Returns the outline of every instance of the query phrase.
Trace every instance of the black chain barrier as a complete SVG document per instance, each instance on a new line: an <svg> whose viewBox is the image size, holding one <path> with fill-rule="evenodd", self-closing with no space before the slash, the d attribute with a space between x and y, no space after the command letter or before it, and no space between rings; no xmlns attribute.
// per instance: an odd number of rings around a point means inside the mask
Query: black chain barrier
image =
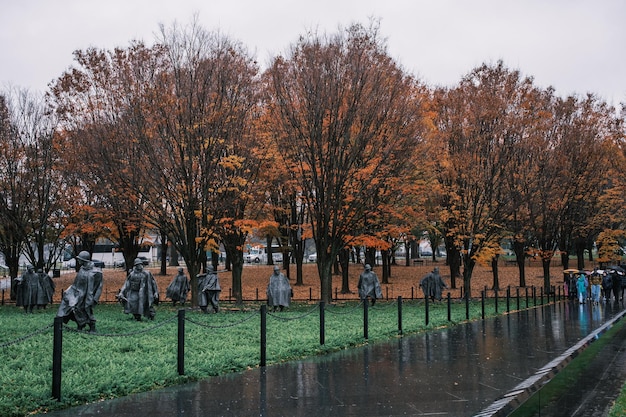
<svg viewBox="0 0 626 417"><path fill-rule="evenodd" d="M189 318L185 316L185 321L189 322L196 325L210 329L230 328L241 324L246 322L259 315L258 311L253 312L249 313L247 317L235 323L232 323L220 325L210 325L206 323L202 323Z"/></svg>
<svg viewBox="0 0 626 417"><path fill-rule="evenodd" d="M53 327L52 323L51 325L46 326L29 334L20 337L14 340L6 342L0 344L0 348L5 348L16 344L24 341L30 338L43 333L49 329Z"/></svg>
<svg viewBox="0 0 626 417"><path fill-rule="evenodd" d="M319 309L318 305L315 305L307 312L295 317L287 317L279 315L279 314L267 312L267 315L278 320L284 321L288 321L297 320L304 318L314 313Z"/></svg>
<svg viewBox="0 0 626 417"><path fill-rule="evenodd" d="M394 301L382 303L378 302L372 305L372 304L369 305L369 309L380 310L388 309L393 307L397 305L397 300L394 300Z"/></svg>
<svg viewBox="0 0 626 417"><path fill-rule="evenodd" d="M79 330L65 325L63 327L63 331L97 337L128 337L148 333L165 325L177 319L176 315L149 328L141 330L125 333L101 333L91 332L83 330Z"/></svg>
<svg viewBox="0 0 626 417"><path fill-rule="evenodd" d="M363 303L362 301L359 303L354 305L354 306L346 308L345 307L341 307L334 305L327 305L324 307L325 311L330 313L339 315L346 314L351 314L354 312L350 311L345 311L349 309L355 310L362 307ZM336 309L343 309L343 311L332 311Z"/></svg>

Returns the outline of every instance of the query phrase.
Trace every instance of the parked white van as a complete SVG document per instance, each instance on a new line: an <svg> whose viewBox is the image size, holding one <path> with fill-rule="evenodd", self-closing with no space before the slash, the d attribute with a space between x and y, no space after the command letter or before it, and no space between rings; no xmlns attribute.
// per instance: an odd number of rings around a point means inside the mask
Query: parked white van
<svg viewBox="0 0 626 417"><path fill-rule="evenodd" d="M256 246L250 248L244 255L244 261L248 263L256 263L258 264L263 263L267 263L267 248L263 246ZM278 246L273 246L273 255L272 253L274 263L278 263L282 262L283 258Z"/></svg>

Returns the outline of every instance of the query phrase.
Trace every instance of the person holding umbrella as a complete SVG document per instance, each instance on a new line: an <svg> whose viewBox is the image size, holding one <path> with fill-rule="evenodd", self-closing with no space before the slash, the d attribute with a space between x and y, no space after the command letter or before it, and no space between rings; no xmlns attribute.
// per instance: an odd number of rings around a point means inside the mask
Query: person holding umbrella
<svg viewBox="0 0 626 417"><path fill-rule="evenodd" d="M580 270L574 269L567 269L563 271L564 273L564 290L565 294L568 299L573 300L577 298L576 283L576 279L574 274L578 274Z"/></svg>

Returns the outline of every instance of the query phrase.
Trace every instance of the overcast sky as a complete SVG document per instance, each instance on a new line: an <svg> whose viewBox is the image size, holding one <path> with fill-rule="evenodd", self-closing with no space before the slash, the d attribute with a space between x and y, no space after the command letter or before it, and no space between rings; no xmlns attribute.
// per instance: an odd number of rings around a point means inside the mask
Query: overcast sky
<svg viewBox="0 0 626 417"><path fill-rule="evenodd" d="M309 29L330 33L356 22L367 24L370 17L380 19L380 32L387 41L388 51L404 68L431 86L452 86L475 67L502 59L508 68L520 70L524 76L532 76L539 87L553 86L559 95L595 93L611 104L626 102L626 1L621 0L345 0L288 1L280 0L0 0L0 90L10 86L45 92L48 84L73 64L72 51L92 46L107 49L128 46L131 40L142 40L149 45L153 43L160 24L189 24L195 12L205 29L218 30L241 42L254 52L260 64L265 67L273 55L282 54Z"/></svg>

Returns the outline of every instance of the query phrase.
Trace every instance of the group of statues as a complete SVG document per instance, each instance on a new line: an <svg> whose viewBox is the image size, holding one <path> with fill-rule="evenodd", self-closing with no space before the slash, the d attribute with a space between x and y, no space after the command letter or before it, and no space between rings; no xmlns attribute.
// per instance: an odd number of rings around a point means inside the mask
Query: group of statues
<svg viewBox="0 0 626 417"><path fill-rule="evenodd" d="M15 279L16 283L16 306L23 306L25 313L33 313L34 308L41 309L45 309L47 305L52 303L55 289L55 284L51 277L40 268L35 272L33 266L28 266L26 272L21 276Z"/></svg>
<svg viewBox="0 0 626 417"><path fill-rule="evenodd" d="M369 299L373 307L377 299L382 298L382 290L377 276L372 270L370 264L364 264L364 270L360 275L357 287L359 292L359 296L362 302ZM444 288L448 288L441 276L437 267L436 267L429 273L420 280L420 285L425 297L433 301L440 301L442 298L442 292Z"/></svg>
<svg viewBox="0 0 626 417"><path fill-rule="evenodd" d="M79 268L72 285L64 291L57 314L65 322L76 321L78 330L82 330L88 325L90 332L96 332L96 321L93 308L98 304L103 287L103 275L101 269L95 267L88 251L82 251L76 258ZM123 304L125 314L132 314L135 320L140 321L144 318L151 320L155 318L159 297L157 282L151 272L145 269L141 260L137 258L116 298ZM17 280L17 306L23 306L26 312L32 312L35 307L42 308L51 303L55 285L52 279L41 271L35 272L32 266ZM221 289L217 273L212 265L208 265L205 272L197 275L198 293L198 305L203 312L219 312L219 297ZM280 270L280 266L275 266L266 289L267 303L273 311L282 311L290 305L293 292L288 279ZM364 264L364 271L359 275L358 290L361 301L371 299L372 306L382 295L382 290L377 276L369 264ZM177 303L184 306L190 290L190 283L182 267L166 289L166 297L172 301L174 307ZM423 277L420 284L425 296L433 300L441 300L442 289L447 288L440 275L437 267L432 272Z"/></svg>

